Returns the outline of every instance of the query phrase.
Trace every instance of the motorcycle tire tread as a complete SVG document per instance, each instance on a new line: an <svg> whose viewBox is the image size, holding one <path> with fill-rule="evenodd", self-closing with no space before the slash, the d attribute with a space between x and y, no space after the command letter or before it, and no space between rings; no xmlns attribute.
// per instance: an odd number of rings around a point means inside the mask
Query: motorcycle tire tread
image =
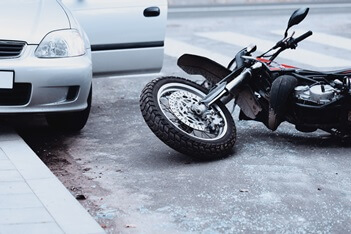
<svg viewBox="0 0 351 234"><path fill-rule="evenodd" d="M148 83L143 90L140 97L140 108L145 121L154 134L167 145L179 152L196 158L208 160L221 158L230 154L235 143L236 139L236 130L234 122L229 112L222 103L217 103L223 111L227 111L230 117L227 121L232 121L232 124L228 124L228 133L219 142L206 142L187 136L170 123L168 119L164 116L157 103L157 97L158 85L163 82L169 82L171 78L175 82L184 82L194 86L204 92L209 92L205 88L189 80L183 78L171 76L172 77L162 77L154 80Z"/></svg>

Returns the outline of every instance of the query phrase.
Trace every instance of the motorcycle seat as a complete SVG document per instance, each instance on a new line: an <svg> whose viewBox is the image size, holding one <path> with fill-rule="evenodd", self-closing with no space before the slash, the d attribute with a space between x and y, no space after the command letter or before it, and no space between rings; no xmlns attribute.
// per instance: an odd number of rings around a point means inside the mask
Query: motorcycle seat
<svg viewBox="0 0 351 234"><path fill-rule="evenodd" d="M351 68L345 68L345 69L329 71L315 71L311 70L297 69L296 72L297 74L311 76L315 75L330 76L351 76Z"/></svg>

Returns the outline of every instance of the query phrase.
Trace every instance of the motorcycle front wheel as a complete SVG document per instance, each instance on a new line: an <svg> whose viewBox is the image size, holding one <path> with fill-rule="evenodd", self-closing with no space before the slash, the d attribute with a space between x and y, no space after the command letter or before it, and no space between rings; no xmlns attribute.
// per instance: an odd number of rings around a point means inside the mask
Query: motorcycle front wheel
<svg viewBox="0 0 351 234"><path fill-rule="evenodd" d="M170 147L184 154L194 157L206 159L214 159L226 156L231 152L236 140L236 128L232 117L230 113L223 103L219 102L215 103L208 109L201 105L203 110L200 114L194 110L194 106L198 106L201 100L205 97L208 90L192 81L177 77L163 77L154 80L147 84L143 90L140 99L140 106L142 114L147 124L155 135Z"/></svg>

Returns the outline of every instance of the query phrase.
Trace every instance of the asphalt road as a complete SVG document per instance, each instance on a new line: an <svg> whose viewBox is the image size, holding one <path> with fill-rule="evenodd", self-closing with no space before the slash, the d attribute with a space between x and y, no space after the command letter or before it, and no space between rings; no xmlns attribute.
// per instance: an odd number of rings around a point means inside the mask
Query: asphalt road
<svg viewBox="0 0 351 234"><path fill-rule="evenodd" d="M88 124L80 134L66 134L50 130L39 117L26 116L10 121L39 156L72 192L87 197L81 202L109 233L298 233L351 233L351 142L333 138L322 132L306 134L297 131L290 124L284 124L275 132L268 131L261 123L238 121L237 112L233 113L237 128L238 139L232 154L227 158L215 161L200 162L172 150L155 137L145 124L139 110L139 96L144 85L156 76L132 76L101 78L94 79L93 106ZM184 18L171 18L168 23L165 60L162 75L186 76L176 65L176 54L193 50L223 59L233 56L242 46L219 42L220 32L229 32L273 42L279 40L280 36L272 31L283 30L290 15L267 14L263 17L247 16ZM311 29L316 32L351 39L351 14L321 14L312 12L297 30ZM327 55L334 67L333 59L351 60L350 49L306 40L299 49L317 53L313 59L308 52L304 63L295 59L283 58L279 61L314 69L318 68L311 60L318 60L320 55ZM327 70L325 62L320 62L321 66ZM195 76L192 80L201 80ZM179 45L184 47L169 48Z"/></svg>

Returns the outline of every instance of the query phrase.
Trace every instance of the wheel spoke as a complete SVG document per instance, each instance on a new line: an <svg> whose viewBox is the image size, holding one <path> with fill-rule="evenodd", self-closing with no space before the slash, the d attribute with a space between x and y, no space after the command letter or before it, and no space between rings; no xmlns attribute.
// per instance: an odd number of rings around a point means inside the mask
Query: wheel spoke
<svg viewBox="0 0 351 234"><path fill-rule="evenodd" d="M162 103L163 109L172 114L174 113L168 108L170 107L168 107L163 104Z"/></svg>
<svg viewBox="0 0 351 234"><path fill-rule="evenodd" d="M208 133L204 132L202 133L209 138L212 138Z"/></svg>
<svg viewBox="0 0 351 234"><path fill-rule="evenodd" d="M196 135L196 131L194 129L192 133L195 137L200 137Z"/></svg>
<svg viewBox="0 0 351 234"><path fill-rule="evenodd" d="M171 118L169 119L173 122L179 122L179 119L175 118Z"/></svg>
<svg viewBox="0 0 351 234"><path fill-rule="evenodd" d="M202 137L205 138L211 139L212 138L207 132L203 131L198 131L200 132Z"/></svg>
<svg viewBox="0 0 351 234"><path fill-rule="evenodd" d="M167 111L167 112L172 114L174 117L174 114L170 108L168 107L170 106L166 106L163 102L160 101L161 106L162 104L163 109ZM165 99L167 99L166 97Z"/></svg>

